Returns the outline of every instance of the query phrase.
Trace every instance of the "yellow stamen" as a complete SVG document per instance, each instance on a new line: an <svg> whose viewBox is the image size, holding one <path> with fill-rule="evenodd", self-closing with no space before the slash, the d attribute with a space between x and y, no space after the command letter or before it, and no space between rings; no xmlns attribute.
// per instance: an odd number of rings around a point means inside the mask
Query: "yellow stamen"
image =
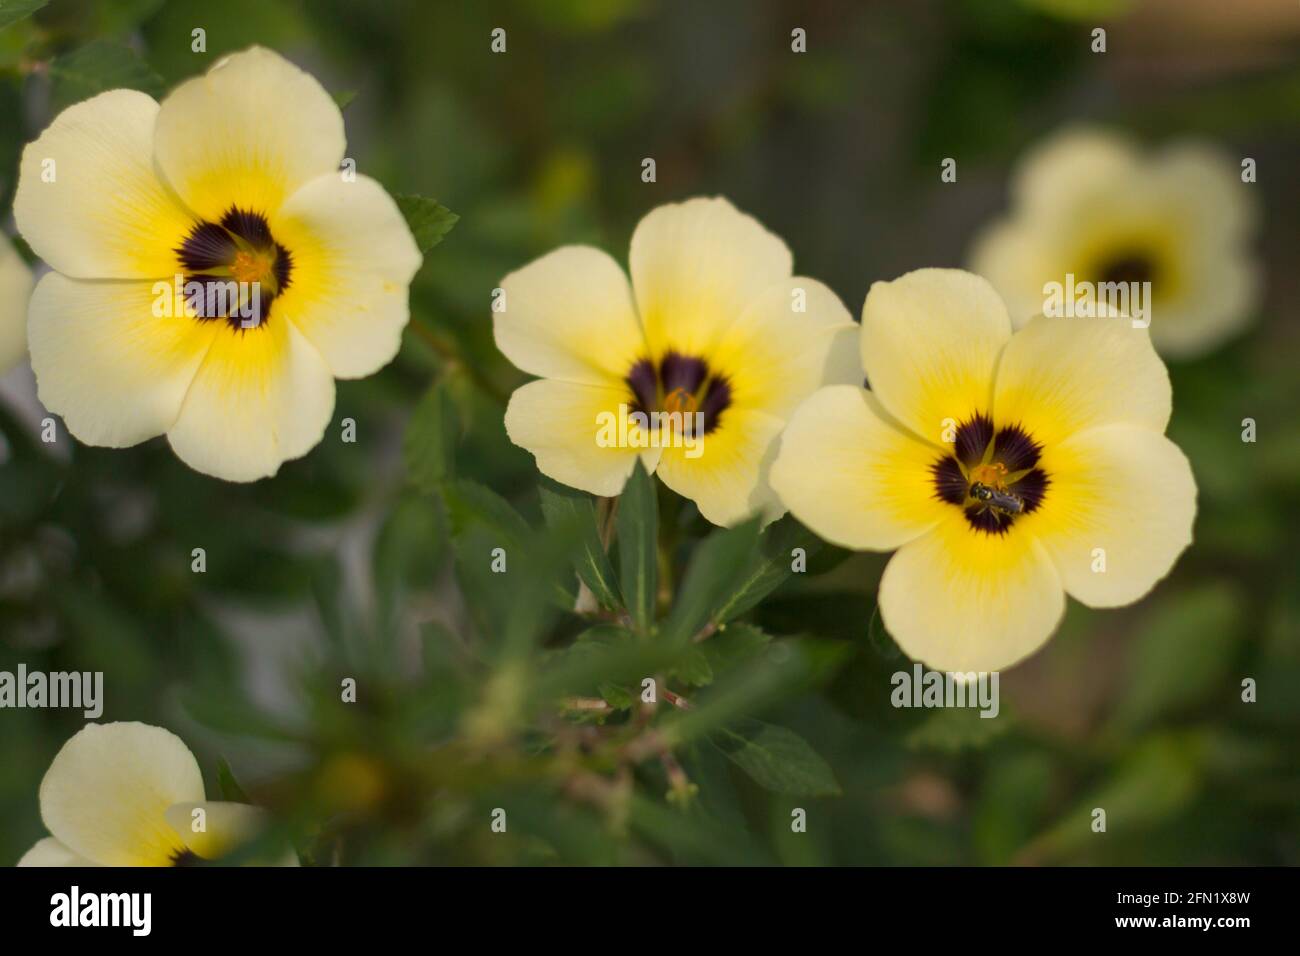
<svg viewBox="0 0 1300 956"><path fill-rule="evenodd" d="M663 411L670 413L679 412L685 415L693 414L698 408L698 402L695 396L684 389L680 387L675 389L663 401Z"/></svg>
<svg viewBox="0 0 1300 956"><path fill-rule="evenodd" d="M1007 469L1001 462L978 464L970 469L970 478L972 482L977 482L1001 490L1005 490L1007 478Z"/></svg>

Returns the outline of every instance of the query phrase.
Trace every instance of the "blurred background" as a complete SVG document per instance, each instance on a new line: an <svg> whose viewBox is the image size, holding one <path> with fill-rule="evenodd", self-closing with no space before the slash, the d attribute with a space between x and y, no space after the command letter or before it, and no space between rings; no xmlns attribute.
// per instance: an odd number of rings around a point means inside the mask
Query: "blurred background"
<svg viewBox="0 0 1300 956"><path fill-rule="evenodd" d="M315 74L344 106L350 157L391 191L436 197L462 219L428 256L412 290L412 326L399 358L374 378L339 383L335 421L356 420L355 444L333 427L314 452L254 486L235 486L188 471L160 439L123 452L39 440L41 410L25 363L0 381L0 670L104 670L106 720L142 720L175 730L199 756L210 790L269 805L312 863L1300 864L1300 314L1300 177L1300 6L1290 0L925 0L865 2L550 0L480 3L252 0L58 0L0 31L0 217L8 234L17 155L63 105L95 92L103 76L156 94L252 42L275 48ZM627 816L587 799L543 721L502 735L490 730L494 683L476 644L493 625L457 557L457 508L439 493L426 433L447 422L457 472L492 490L539 528L538 474L502 430L503 397L525 380L493 347L488 301L502 275L561 243L593 242L624 262L632 227L654 205L698 194L723 194L788 241L799 272L826 281L857 316L869 285L921 266L963 266L972 237L1007 208L1007 179L1026 148L1073 120L1098 121L1152 144L1193 134L1257 161L1265 298L1246 332L1198 359L1171 365L1175 399L1170 435L1191 457L1201 493L1194 543L1168 579L1136 606L1111 612L1071 605L1059 634L1035 657L1001 676L1002 717L890 708L889 674L909 667L872 616L884 556L822 552L749 615L749 623L802 656L801 676L773 692L737 697L736 714L794 730L830 765L838 795L777 793L706 747L679 755L697 794L676 803L670 764L607 778L636 794ZM0 864L11 864L42 835L36 789L55 752L84 722L79 711L0 711ZM566 646L581 624L561 614L539 617L531 647L540 660ZM675 517L686 549L707 529L687 512ZM358 704L339 707L339 679L358 678ZM491 834L488 813L510 806L510 832ZM958 182L940 182L942 158L958 158ZM808 833L790 833L794 806L808 811ZM1108 808L1108 833L1088 827L1095 806ZM1090 52L1094 27L1107 28L1107 53ZM1258 421L1257 443L1241 442L1244 417ZM792 29L806 30L807 53L791 52ZM641 181L644 157L656 159L657 182ZM206 550L206 572L191 572L192 549ZM496 27L506 29L506 53L489 50ZM1243 679L1257 681L1258 701L1242 702ZM206 53L191 51L194 28L206 30Z"/></svg>

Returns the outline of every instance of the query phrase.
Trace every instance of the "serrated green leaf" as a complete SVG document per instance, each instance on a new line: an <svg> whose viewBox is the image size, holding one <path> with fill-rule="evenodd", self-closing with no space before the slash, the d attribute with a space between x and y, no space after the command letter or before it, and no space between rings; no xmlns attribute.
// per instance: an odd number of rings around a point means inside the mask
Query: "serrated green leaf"
<svg viewBox="0 0 1300 956"><path fill-rule="evenodd" d="M636 626L644 632L653 624L657 586L657 570L658 505L653 481L638 460L620 498L616 524L620 562L620 582L624 603Z"/></svg>
<svg viewBox="0 0 1300 956"><path fill-rule="evenodd" d="M604 607L614 609L620 607L614 570L601 540L597 522L595 505L590 495L546 479L540 485L541 508L548 526L555 527L569 524L575 527L579 535L580 546L574 557L575 571Z"/></svg>
<svg viewBox="0 0 1300 956"><path fill-rule="evenodd" d="M31 15L48 4L49 0L0 0L0 30Z"/></svg>
<svg viewBox="0 0 1300 956"><path fill-rule="evenodd" d="M997 717L981 717L979 707L943 707L929 711L921 723L906 734L904 743L911 748L936 750L948 753L954 753L969 749L978 749L984 747L1010 727L1011 722L1009 717L1004 713Z"/></svg>
<svg viewBox="0 0 1300 956"><path fill-rule="evenodd" d="M421 252L425 253L441 242L458 221L459 216L434 200L414 194L397 194L394 198L408 225Z"/></svg>
<svg viewBox="0 0 1300 956"><path fill-rule="evenodd" d="M792 518L787 517L765 529L760 538L759 549L748 557L744 573L740 575L734 588L709 617L714 624L722 624L751 609L794 574L795 548L802 548L804 560L816 553L821 547L819 539Z"/></svg>
<svg viewBox="0 0 1300 956"><path fill-rule="evenodd" d="M713 682L713 671L708 658L699 648L691 648L680 660L673 672L679 679L693 686L707 686Z"/></svg>
<svg viewBox="0 0 1300 956"><path fill-rule="evenodd" d="M602 683L597 686L600 695L610 707L616 710L628 710L634 705L635 700L632 694L625 688L615 684L607 683Z"/></svg>
<svg viewBox="0 0 1300 956"><path fill-rule="evenodd" d="M800 796L824 796L841 794L841 789L829 764L801 737L789 729L753 720L748 720L723 728L710 735L711 742L761 786L772 792Z"/></svg>
<svg viewBox="0 0 1300 956"><path fill-rule="evenodd" d="M755 518L734 528L715 531L696 548L687 568L682 585L675 598L672 611L663 627L664 639L671 643L686 643L711 619L714 612L739 588L749 575L749 562L757 543L760 519Z"/></svg>
<svg viewBox="0 0 1300 956"><path fill-rule="evenodd" d="M162 79L129 47L114 41L99 39L67 54L54 58L49 65L51 84L51 104L55 112L108 90L126 88L140 91L155 97L161 96L164 85Z"/></svg>
<svg viewBox="0 0 1300 956"><path fill-rule="evenodd" d="M218 757L217 768L219 790L223 801L241 803L252 803L246 793L235 777L228 763L224 757Z"/></svg>
<svg viewBox="0 0 1300 956"><path fill-rule="evenodd" d="M403 442L403 454L408 476L414 486L425 492L433 492L454 475L455 450L459 429L455 406L450 394L447 379L442 379L430 388L417 405L407 425Z"/></svg>

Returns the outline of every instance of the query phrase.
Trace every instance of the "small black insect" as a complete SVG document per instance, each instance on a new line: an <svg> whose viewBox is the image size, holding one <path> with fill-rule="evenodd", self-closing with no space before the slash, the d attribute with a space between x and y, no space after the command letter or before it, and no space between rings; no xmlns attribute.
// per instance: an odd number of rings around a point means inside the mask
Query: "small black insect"
<svg viewBox="0 0 1300 956"><path fill-rule="evenodd" d="M1023 513L1025 507L1023 499L1009 492L1001 491L978 482L974 482L970 487L970 495L995 510L1010 515L1017 515Z"/></svg>

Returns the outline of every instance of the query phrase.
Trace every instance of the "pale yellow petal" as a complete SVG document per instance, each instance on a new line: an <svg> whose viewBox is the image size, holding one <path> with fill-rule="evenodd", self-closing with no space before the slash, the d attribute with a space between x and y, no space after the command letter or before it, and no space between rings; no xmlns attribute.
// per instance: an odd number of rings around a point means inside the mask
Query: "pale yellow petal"
<svg viewBox="0 0 1300 956"><path fill-rule="evenodd" d="M647 356L647 346L632 303L631 290L622 268L607 254L590 246L566 246L555 250L503 278L500 288L504 291L504 310L493 314L494 339L503 354L521 370L544 377L597 385L624 380L636 361Z"/></svg>
<svg viewBox="0 0 1300 956"><path fill-rule="evenodd" d="M706 357L711 369L727 377L733 406L785 418L818 387L834 384L860 385L864 377L857 345L859 329L837 296L826 285L808 278L796 277L777 283L759 295L723 333Z"/></svg>
<svg viewBox="0 0 1300 956"><path fill-rule="evenodd" d="M987 414L992 397L993 377L1000 351L1011 335L1011 323L1005 306L987 280L957 269L920 269L889 282L874 282L863 306L861 349L870 389L889 414L925 440L938 443L952 426L962 424L979 413Z"/></svg>
<svg viewBox="0 0 1300 956"><path fill-rule="evenodd" d="M884 626L905 653L934 669L953 672L994 671L1010 667L1041 647L1054 632L1063 613L1065 596L1059 575L1043 547L1032 537L1014 526L1002 536L974 530L959 511L955 513L923 536L903 546L891 559L882 576L879 591L879 608Z"/></svg>
<svg viewBox="0 0 1300 956"><path fill-rule="evenodd" d="M51 267L67 275L85 278L170 278L180 267L175 251L192 226L192 218L159 178L153 164L154 128L160 107L149 95L129 90L111 90L64 109L40 136L24 149L13 209L18 228L28 243Z"/></svg>
<svg viewBox="0 0 1300 956"><path fill-rule="evenodd" d="M9 241L7 236L0 234L0 375L20 361L27 352L27 307L34 283L31 271Z"/></svg>
<svg viewBox="0 0 1300 956"><path fill-rule="evenodd" d="M272 303L275 316L291 321L320 353L336 377L353 378L374 373L396 356L409 315L408 288L423 259L397 205L376 181L361 175L347 182L333 173L313 179L292 195L270 221L273 236L292 253L291 285Z"/></svg>
<svg viewBox="0 0 1300 956"><path fill-rule="evenodd" d="M724 410L719 417L717 428L697 439L699 443L695 449L676 446L665 448L657 472L666 485L678 494L695 502L702 515L716 526L732 526L758 513L770 522L785 512L769 481L769 473L778 449L778 442L784 423L782 419L761 411L736 407Z"/></svg>
<svg viewBox="0 0 1300 956"><path fill-rule="evenodd" d="M204 794L202 778L195 757L178 737L164 729L134 722L88 724L62 746L39 787L41 815L50 833L75 854L105 866L168 865L184 845L164 819L167 808L179 802L202 801Z"/></svg>
<svg viewBox="0 0 1300 956"><path fill-rule="evenodd" d="M726 198L696 198L655 208L640 221L631 239L630 270L639 314L655 355L671 350L694 356L706 355L719 334L735 321L755 297L792 274L793 260L787 245L752 217L737 211Z"/></svg>
<svg viewBox="0 0 1300 956"><path fill-rule="evenodd" d="M1011 185L1013 203L1023 212L1038 217L1053 218L1077 207L1081 196L1103 194L1114 189L1116 183L1131 178L1140 167L1141 159L1133 144L1123 136L1097 127L1073 126L1058 132L1029 151L1020 163Z"/></svg>
<svg viewBox="0 0 1300 956"><path fill-rule="evenodd" d="M1085 429L1113 423L1129 423L1162 433L1171 415L1172 395L1167 370L1151 345L1149 333L1124 317L1081 318L1039 317L1017 332L1007 346L998 369L993 405L995 421L1004 425L1019 424L1037 442L1049 446Z"/></svg>
<svg viewBox="0 0 1300 956"><path fill-rule="evenodd" d="M168 808L165 815L168 823L183 841L188 849L204 861L220 860L260 836L269 823L269 814L260 807L232 802L208 801L179 803ZM271 860L254 862L265 862L280 866L299 866L297 854L287 849Z"/></svg>
<svg viewBox="0 0 1300 956"><path fill-rule="evenodd" d="M633 399L629 388L618 385L592 385L544 379L524 385L512 394L505 415L505 428L512 442L534 455L540 472L566 485L601 496L619 495L639 455L648 471L654 472L661 449L649 447L652 435L633 426L620 428L620 405L628 415L627 405Z"/></svg>
<svg viewBox="0 0 1300 956"><path fill-rule="evenodd" d="M163 280L156 286L143 280L111 282L70 279L51 272L41 279L32 295L28 328L31 359L41 402L49 411L62 416L71 434L87 444L122 448L165 433L175 422L187 392L217 330L217 322L202 322L186 314L183 301L178 304L173 284Z"/></svg>
<svg viewBox="0 0 1300 956"><path fill-rule="evenodd" d="M277 317L273 308L269 317L258 327L242 330L222 321L211 323L219 328L184 400L178 417L166 435L177 455L196 470L230 481L250 481L275 474L283 462L303 456L320 442L334 409L334 379L321 356L292 324Z"/></svg>
<svg viewBox="0 0 1300 956"><path fill-rule="evenodd" d="M871 392L851 386L833 386L821 389L800 406L785 429L771 476L772 485L793 515L824 539L848 548L890 551L924 534L953 510L936 496L932 466L946 453L922 442L915 435L891 421Z"/></svg>
<svg viewBox="0 0 1300 956"><path fill-rule="evenodd" d="M268 216L296 190L318 176L338 170L346 149L341 111L318 81L275 52L255 46L220 60L205 74L182 83L164 99L157 118L155 144L157 164L166 179L194 213L210 222L219 222L232 205Z"/></svg>
<svg viewBox="0 0 1300 956"><path fill-rule="evenodd" d="M53 837L47 837L38 841L17 863L17 867L95 867L97 864L77 854Z"/></svg>
<svg viewBox="0 0 1300 956"><path fill-rule="evenodd" d="M1033 513L1019 517L1015 523L1040 541L1058 568L1067 593L1093 607L1123 606L1139 599L1169 572L1177 558L1190 543L1196 507L1196 487L1187 457L1163 435L1127 423L1090 429L1046 448L1039 466L1051 477L1043 504Z"/></svg>

